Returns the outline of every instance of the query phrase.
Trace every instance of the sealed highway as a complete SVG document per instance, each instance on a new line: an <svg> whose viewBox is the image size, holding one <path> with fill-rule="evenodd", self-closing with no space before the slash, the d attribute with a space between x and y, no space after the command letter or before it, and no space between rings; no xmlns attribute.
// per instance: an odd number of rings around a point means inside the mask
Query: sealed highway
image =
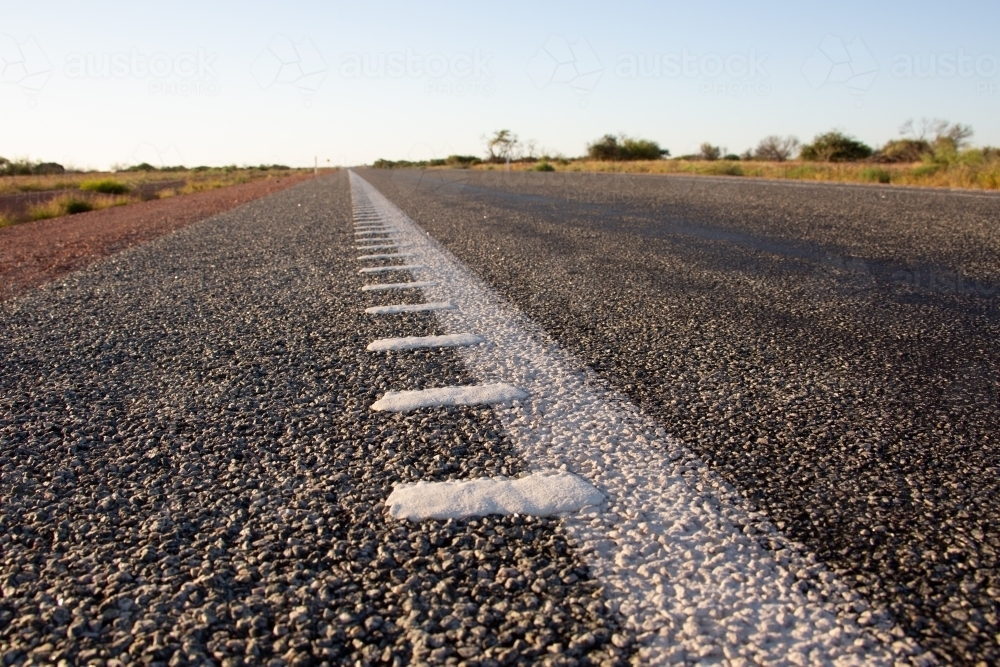
<svg viewBox="0 0 1000 667"><path fill-rule="evenodd" d="M741 664L995 663L998 659L1000 374L1000 198L987 195L706 178L452 171L359 170L311 181L120 254L0 306L0 659L6 664L411 664L594 664L727 662Z"/></svg>

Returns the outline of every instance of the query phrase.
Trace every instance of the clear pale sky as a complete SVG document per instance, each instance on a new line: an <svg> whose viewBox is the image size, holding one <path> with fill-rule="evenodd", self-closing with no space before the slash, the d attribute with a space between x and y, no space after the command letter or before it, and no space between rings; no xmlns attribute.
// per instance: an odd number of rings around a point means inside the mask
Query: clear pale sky
<svg viewBox="0 0 1000 667"><path fill-rule="evenodd" d="M194 165L282 163L298 166L369 163L375 159L421 159L454 153L482 155L484 134L506 127L553 153L581 155L586 143L606 133L624 133L658 141L675 155L693 152L705 140L741 153L767 134L793 134L803 140L836 127L876 146L895 136L906 119L939 118L973 125L976 145L1000 145L1000 2L985 2L420 2L61 2L0 0L0 114L0 154L95 168L139 162Z"/></svg>

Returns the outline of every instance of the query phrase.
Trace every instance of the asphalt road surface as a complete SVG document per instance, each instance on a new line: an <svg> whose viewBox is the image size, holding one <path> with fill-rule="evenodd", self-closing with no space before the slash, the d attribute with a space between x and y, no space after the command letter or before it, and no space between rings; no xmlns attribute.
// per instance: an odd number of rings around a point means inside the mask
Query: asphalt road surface
<svg viewBox="0 0 1000 667"><path fill-rule="evenodd" d="M1000 198L984 195L692 178L364 170L352 184L343 173L270 196L129 251L0 306L0 658L6 664L49 663L398 664L626 664L631 661L755 663L998 662L998 530ZM654 501L644 518L622 510L620 535L596 512L553 519L498 513L483 518L409 520L390 517L386 503L395 484L527 475L550 463L545 448L531 449L536 427L517 417L537 404L457 405L396 412L371 408L392 392L474 385L499 374L497 345L370 352L373 340L461 333L450 327L480 323L482 336L543 350L548 378L580 374L591 401L579 409L617 423L633 404L657 436L569 421L566 467L595 483L614 509L626 500L612 471L571 457L586 442L614 458L626 449L667 474L661 488L628 480L639 497L684 500L704 522L651 550L627 546L665 512ZM639 593L671 612L655 619L621 595L632 555L637 578L659 583ZM452 299L456 313L412 312L379 317L366 308ZM731 595L718 596L705 572L724 569L750 552ZM412 280L435 283L425 289L360 290ZM382 262L428 267L359 275ZM504 318L476 320L470 313L486 301ZM706 536L696 548L671 553L670 544ZM414 256L364 262L360 253L409 254ZM725 609L760 615L730 623ZM523 352L509 352L514 374Z"/></svg>

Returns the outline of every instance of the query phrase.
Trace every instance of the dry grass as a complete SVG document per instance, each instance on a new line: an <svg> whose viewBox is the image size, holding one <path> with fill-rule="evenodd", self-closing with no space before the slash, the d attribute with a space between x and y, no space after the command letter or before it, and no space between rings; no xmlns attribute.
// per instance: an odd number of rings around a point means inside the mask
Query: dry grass
<svg viewBox="0 0 1000 667"><path fill-rule="evenodd" d="M108 195L84 196L73 194L66 194L57 197L45 203L31 207L28 211L28 217L31 221L51 218L94 210L106 209L115 206L126 205L140 200L132 195Z"/></svg>
<svg viewBox="0 0 1000 667"><path fill-rule="evenodd" d="M290 170L271 170L267 171L251 170L236 170L222 173L202 172L195 173L194 177L187 178L187 184L177 190L177 194L186 194L247 183L264 178L275 178L291 176L294 172Z"/></svg>
<svg viewBox="0 0 1000 667"><path fill-rule="evenodd" d="M79 189L82 184L97 179L112 177L130 187L173 178L172 173L142 172L116 173L112 174L100 172L53 175L19 176L7 176L0 178L0 195L21 192L33 192L57 190L72 190ZM187 172L178 172L184 174Z"/></svg>
<svg viewBox="0 0 1000 667"><path fill-rule="evenodd" d="M0 219L0 227L30 220L37 220L138 202L151 196L162 199L242 184L264 179L289 177L295 174L295 170L221 168L217 169L159 172L132 172L67 174L56 176L17 176L0 178L0 195L30 192L66 192L46 202L30 207L24 215L14 216L5 213ZM156 183L170 186L154 192L140 190L141 186ZM184 185L174 185L180 181Z"/></svg>
<svg viewBox="0 0 1000 667"><path fill-rule="evenodd" d="M114 180L131 189L147 184L167 181L184 180L190 187L192 192L254 181L260 179L291 175L294 170L277 170L215 168L200 171L138 172L93 172L56 175L18 176L7 176L0 178L0 195L22 192L33 192L57 190L75 190L84 185L100 181Z"/></svg>
<svg viewBox="0 0 1000 667"><path fill-rule="evenodd" d="M651 161L609 162L578 160L554 164L556 171L575 172L610 172L652 174L684 174L838 182L869 183L885 183L931 187L1000 190L1000 162L993 160L970 160L948 164L934 164L930 163L898 164L791 162L655 160ZM514 170L532 170L536 165L532 163L517 163L510 166ZM483 164L472 168L487 170L504 170L504 165Z"/></svg>

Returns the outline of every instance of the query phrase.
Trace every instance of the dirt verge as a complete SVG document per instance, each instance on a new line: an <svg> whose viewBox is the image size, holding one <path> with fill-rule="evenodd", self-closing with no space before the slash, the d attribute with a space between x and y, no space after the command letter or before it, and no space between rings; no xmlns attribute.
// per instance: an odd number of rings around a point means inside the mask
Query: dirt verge
<svg viewBox="0 0 1000 667"><path fill-rule="evenodd" d="M265 179L214 190L16 225L0 229L0 301L8 299L64 274L84 267L99 259L174 231L200 220L287 188L312 178L312 173L282 178Z"/></svg>

